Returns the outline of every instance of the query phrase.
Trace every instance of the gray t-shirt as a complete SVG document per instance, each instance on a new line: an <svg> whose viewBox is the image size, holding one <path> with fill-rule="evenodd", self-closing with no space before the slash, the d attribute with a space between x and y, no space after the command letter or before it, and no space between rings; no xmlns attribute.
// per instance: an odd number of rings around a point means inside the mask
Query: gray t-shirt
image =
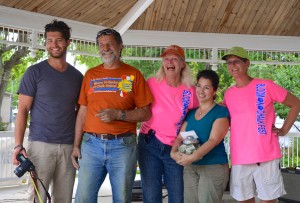
<svg viewBox="0 0 300 203"><path fill-rule="evenodd" d="M75 108L77 104L83 76L77 69L70 65L68 66L67 70L63 72L59 72L49 65L48 61L45 60L28 68L22 79L19 87L18 94L21 94L33 97L33 103L30 112L29 141L40 141L48 143L65 144L72 144L74 140L75 127L76 113Z"/></svg>

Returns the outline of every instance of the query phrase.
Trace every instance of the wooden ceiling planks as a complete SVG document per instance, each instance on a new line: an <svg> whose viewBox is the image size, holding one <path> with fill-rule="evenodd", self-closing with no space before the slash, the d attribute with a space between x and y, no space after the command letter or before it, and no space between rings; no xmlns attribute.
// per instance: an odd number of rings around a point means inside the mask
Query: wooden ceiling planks
<svg viewBox="0 0 300 203"><path fill-rule="evenodd" d="M269 2L264 0L261 0L261 4L260 4L258 9L251 23L246 32L248 34L253 32L253 31L260 21L262 21L262 17L264 12L265 12L265 10L268 6Z"/></svg>
<svg viewBox="0 0 300 203"><path fill-rule="evenodd" d="M16 8L13 6L17 3L15 2L21 2L17 0L0 0L0 5L3 5L9 7Z"/></svg>
<svg viewBox="0 0 300 203"><path fill-rule="evenodd" d="M16 3L15 6L20 8L21 9L27 8L28 10L32 11L36 11L36 10L40 5L44 3L44 0L35 0L37 1L32 0L28 0L27 2L26 0L26 3L21 2L23 1L19 1L20 4Z"/></svg>
<svg viewBox="0 0 300 203"><path fill-rule="evenodd" d="M203 17L205 13L206 8L209 2L210 1L204 0L200 0L201 2L201 4L198 11L195 12L197 12L197 16L194 25L193 23L192 32L198 32L200 28L202 21Z"/></svg>
<svg viewBox="0 0 300 203"><path fill-rule="evenodd" d="M204 14L203 19L198 30L198 32L204 32L206 31L206 27L209 21L209 19L210 19L217 0L210 0L208 5L207 6L207 7Z"/></svg>
<svg viewBox="0 0 300 203"><path fill-rule="evenodd" d="M161 9L162 5L161 7L162 2L160 1L156 1L154 5L153 11L151 17L152 18L148 20L150 20L150 30L157 30L157 25L159 17L160 11L161 13Z"/></svg>
<svg viewBox="0 0 300 203"><path fill-rule="evenodd" d="M116 9L115 11L114 8L116 8L116 4L120 3L120 0L110 1L112 0L107 0L104 2L102 2L102 5L104 5L104 8L99 12L97 17L96 17L98 22L102 24L101 25L108 27L113 27L107 23L111 20L111 19L116 17L117 15Z"/></svg>
<svg viewBox="0 0 300 203"><path fill-rule="evenodd" d="M101 24L101 18L99 18L99 14L104 10L104 6L101 2L97 1L91 1L89 5L90 6L84 6L84 9L80 10L82 11L77 11L77 12L73 14L77 16L78 20L82 22L92 22L92 24L102 25Z"/></svg>
<svg viewBox="0 0 300 203"><path fill-rule="evenodd" d="M118 23L129 11L134 5L136 2L136 0L132 0L129 2L128 0L124 5L124 2L123 1L119 1L119 3L114 6L111 10L112 13L115 13L114 17L110 18L110 19L107 23L108 27L115 27Z"/></svg>
<svg viewBox="0 0 300 203"><path fill-rule="evenodd" d="M188 0L183 0L179 10L177 19L173 30L176 31L180 31L181 26L184 20L186 15L187 15L187 11L189 4L190 1Z"/></svg>
<svg viewBox="0 0 300 203"><path fill-rule="evenodd" d="M56 12L59 11L59 7L56 6L61 3L63 2L59 0L55 0L49 1L45 0L41 2L36 9L32 12L47 14L45 15L50 15L60 17ZM26 6L26 9L23 10L28 10ZM57 15L52 15L55 13Z"/></svg>
<svg viewBox="0 0 300 203"><path fill-rule="evenodd" d="M205 28L205 31L210 30L210 32L216 32L214 31L213 31L213 27L214 27L216 31L216 29L218 26L221 20L220 21L221 17L220 15L219 17L220 12L218 11L222 11L222 3L225 1L216 1L216 2L212 10L212 13ZM224 7L224 9L223 12L225 9Z"/></svg>
<svg viewBox="0 0 300 203"><path fill-rule="evenodd" d="M256 4L256 0L254 2L253 0L249 0L248 3L245 8L244 13L242 16L241 21L240 19L240 24L237 26L236 31L239 34L245 34L250 24L253 20L253 14L252 10L253 10Z"/></svg>
<svg viewBox="0 0 300 203"><path fill-rule="evenodd" d="M196 1L193 7L191 16L187 26L185 30L187 32L192 32L193 30L194 25L197 20L197 17L200 10L202 4L202 0L196 0ZM192 5L191 3L190 5Z"/></svg>
<svg viewBox="0 0 300 203"><path fill-rule="evenodd" d="M229 1L230 0L225 0L223 1L219 1L217 2L221 2L220 6L217 10L218 3L216 7L217 11L217 16L216 14L215 19L210 19L210 20L212 23L211 29L210 27L212 33L216 33L219 32L220 25L221 25L225 10L226 10L227 5Z"/></svg>
<svg viewBox="0 0 300 203"><path fill-rule="evenodd" d="M154 1L147 9L145 12L146 12L145 19L142 29L143 30L150 30L151 23L150 19L152 18L152 14L154 10L155 4L159 2Z"/></svg>
<svg viewBox="0 0 300 203"><path fill-rule="evenodd" d="M96 25L105 26L103 19L107 17L107 12L110 6L110 4L107 0L103 1L94 1L92 0L94 3L90 5L93 5L93 7L91 10L89 15L84 16L83 20L82 18L81 21L82 22L91 22L91 23Z"/></svg>
<svg viewBox="0 0 300 203"><path fill-rule="evenodd" d="M192 32L215 33L244 34L267 35L299 36L300 16L300 0L155 0L137 20L133 24L129 29L164 31ZM41 0L0 0L0 5L24 10L78 21L108 27L112 27L116 26L129 10L139 0Z"/></svg>
<svg viewBox="0 0 300 203"><path fill-rule="evenodd" d="M32 1L33 0L24 1L12 0L13 1L9 2L9 5L16 8L22 9L27 7L31 5Z"/></svg>
<svg viewBox="0 0 300 203"><path fill-rule="evenodd" d="M191 20L193 12L194 6L195 8L196 2L198 0L189 0L187 4L187 6L184 16L183 20L180 25L179 30L183 30L187 32L188 25Z"/></svg>
<svg viewBox="0 0 300 203"><path fill-rule="evenodd" d="M169 31L169 26L172 16L173 12L176 2L176 0L161 0L164 1L168 1L168 5L167 10L165 17L163 21L162 27L162 31Z"/></svg>
<svg viewBox="0 0 300 203"><path fill-rule="evenodd" d="M263 35L264 35L264 34L266 30L266 29L272 20L272 18L273 18L276 11L276 8L279 8L280 4L281 6L282 0L274 0L273 3L274 4L269 4L268 8L267 9L269 8L268 12L265 13L267 14L261 27L258 31L258 34Z"/></svg>
<svg viewBox="0 0 300 203"><path fill-rule="evenodd" d="M179 11L181 7L181 5L177 0L175 4L174 2L173 11L171 12L171 16L168 27L168 31L175 31L174 29L176 22L177 24L177 19Z"/></svg>
<svg viewBox="0 0 300 203"><path fill-rule="evenodd" d="M74 1L73 3L69 1L60 1L59 3L58 1L56 5L59 5L55 12L58 14L56 15L63 17L61 18L75 19L74 13L82 13L82 9L84 9L84 5L86 5L81 1Z"/></svg>
<svg viewBox="0 0 300 203"><path fill-rule="evenodd" d="M242 1L237 1L234 3L234 7L232 9L232 13L236 13L234 17L235 18L230 21L233 22L229 25L228 23L227 27L229 27L228 33L237 33L241 30L238 30L238 27L242 25L243 21L242 19L246 8L247 7L250 0L246 0Z"/></svg>
<svg viewBox="0 0 300 203"><path fill-rule="evenodd" d="M154 2L156 3L159 8L160 6L160 11L158 12L157 17L156 30L162 30L166 28L163 28L163 24L165 19L166 19L166 16L169 11L168 10L169 6L169 2L166 0L158 0Z"/></svg>
<svg viewBox="0 0 300 203"><path fill-rule="evenodd" d="M287 14L283 22L278 26L277 30L274 31L274 35L295 36L300 36L299 32L300 30L300 1L298 0L296 0L296 1L289 12ZM298 34L297 32L298 30Z"/></svg>
<svg viewBox="0 0 300 203"><path fill-rule="evenodd" d="M225 8L224 13L222 18L221 21L219 28L219 31L224 33L226 29L230 29L231 28L226 28L228 23L228 21L232 22L234 20L228 20L231 18L231 19L235 18L236 12L233 12L233 9L235 6L236 5L237 8L239 6L235 4L235 1L236 0L229 0L225 6L224 4ZM242 3L241 1L240 3Z"/></svg>
<svg viewBox="0 0 300 203"><path fill-rule="evenodd" d="M256 0L255 2L253 1L249 2L248 6L247 7L245 12L247 12L246 15L243 15L243 19L245 19L245 23L243 25L242 30L241 28L240 33L245 34L249 34L249 29L250 29L255 25L253 25L255 21L256 16L258 12L261 8L262 1L260 0ZM248 17L245 17L246 16Z"/></svg>
<svg viewBox="0 0 300 203"><path fill-rule="evenodd" d="M286 17L288 9L289 10L291 10L291 8L295 2L294 0L283 0L278 10L277 9L271 21L266 28L264 34L269 35L270 35L273 30L277 30L276 26L280 25Z"/></svg>

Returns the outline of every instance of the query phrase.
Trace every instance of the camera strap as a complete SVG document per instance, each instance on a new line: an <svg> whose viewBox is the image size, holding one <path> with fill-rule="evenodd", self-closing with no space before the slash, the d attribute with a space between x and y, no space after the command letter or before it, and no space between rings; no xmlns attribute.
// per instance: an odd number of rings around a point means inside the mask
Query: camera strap
<svg viewBox="0 0 300 203"><path fill-rule="evenodd" d="M51 203L51 197L49 193L45 187L42 181L38 176L35 170L34 170L30 171L30 173L31 179L35 189L35 192L40 202L41 203L42 203L42 202L37 186L37 179L40 182L46 194L48 201L48 203ZM36 203L35 199L34 198L34 203Z"/></svg>

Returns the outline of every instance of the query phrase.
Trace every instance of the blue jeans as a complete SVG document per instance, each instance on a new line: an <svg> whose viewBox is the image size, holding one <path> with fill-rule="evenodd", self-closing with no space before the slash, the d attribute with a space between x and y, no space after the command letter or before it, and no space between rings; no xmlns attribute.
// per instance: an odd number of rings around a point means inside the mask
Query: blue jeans
<svg viewBox="0 0 300 203"><path fill-rule="evenodd" d="M83 140L81 146L81 153L82 157L79 161L80 169L79 167L78 184L75 200L76 203L97 203L98 192L108 172L112 189L113 203L131 203L132 192L132 188L136 172L136 135L118 139L110 140L104 140L100 138L97 138L87 133L84 133Z"/></svg>
<svg viewBox="0 0 300 203"><path fill-rule="evenodd" d="M141 175L143 198L143 203L158 203L162 202L162 187L164 182L168 192L168 202L173 203L183 203L183 167L177 164L170 156L171 146L162 143L153 135L149 137L146 137L147 135L140 133L138 137L138 158Z"/></svg>

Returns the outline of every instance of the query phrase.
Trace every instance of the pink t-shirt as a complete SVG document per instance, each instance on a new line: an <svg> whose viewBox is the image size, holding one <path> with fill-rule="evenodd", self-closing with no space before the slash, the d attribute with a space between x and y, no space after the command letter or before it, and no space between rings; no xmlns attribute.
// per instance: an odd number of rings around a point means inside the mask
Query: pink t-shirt
<svg viewBox="0 0 300 203"><path fill-rule="evenodd" d="M281 157L280 147L278 137L275 133L272 133L272 124L275 124L276 117L274 107L274 102L283 102L287 94L287 90L274 83L273 81L264 79L253 79L246 87L240 88L234 86L228 89L225 94L224 101L229 110L231 119L230 134L230 147L231 161L232 165L248 164L268 161L276 159Z"/></svg>
<svg viewBox="0 0 300 203"><path fill-rule="evenodd" d="M184 85L177 87L172 87L167 84L165 80L158 82L156 78L148 78L148 84L153 95L154 99L153 103L151 104L152 116L150 120L143 122L141 127L140 132L147 134L150 129L155 130L155 134L157 138L163 143L172 146L180 130L181 126L188 111L189 110L198 107L198 101L196 95L194 86L188 87Z"/></svg>

